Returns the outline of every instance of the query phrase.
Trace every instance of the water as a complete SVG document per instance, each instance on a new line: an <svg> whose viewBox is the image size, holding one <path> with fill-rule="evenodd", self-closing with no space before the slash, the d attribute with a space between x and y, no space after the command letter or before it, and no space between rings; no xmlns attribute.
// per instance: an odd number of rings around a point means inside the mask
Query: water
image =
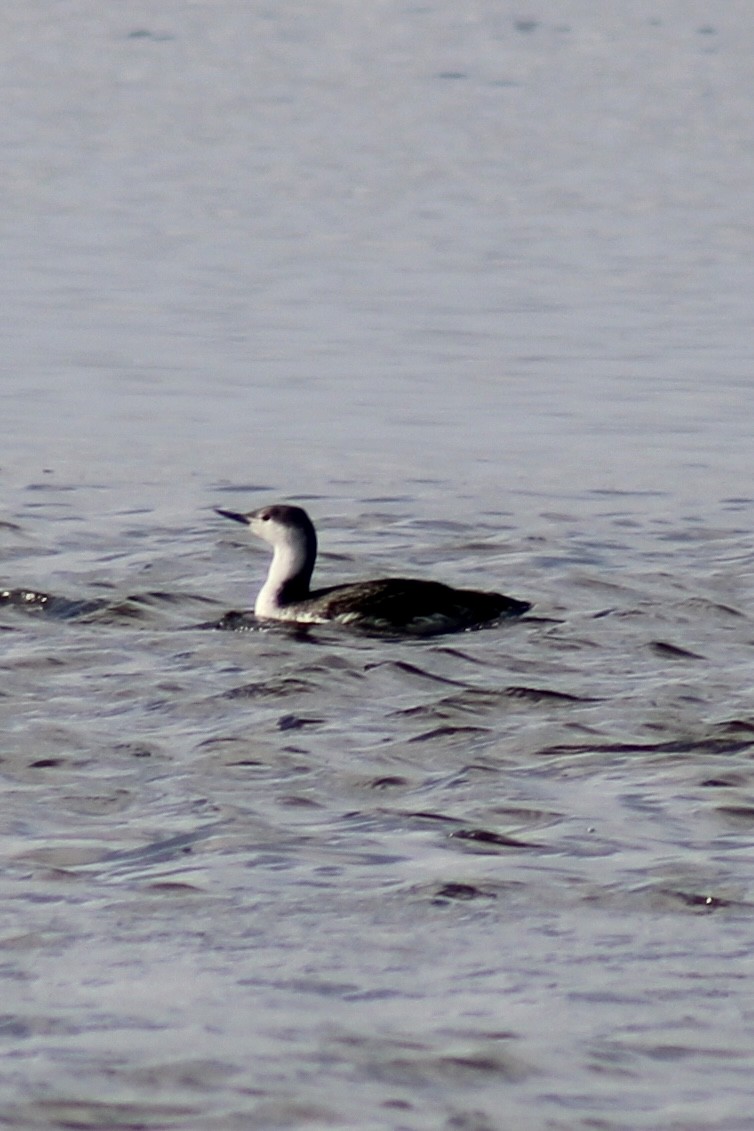
<svg viewBox="0 0 754 1131"><path fill-rule="evenodd" d="M747 3L546 4L535 11L491 3L364 6L234 3L107 6L35 0L4 13L2 450L0 665L3 920L0 1102L3 1126L25 1128L556 1128L746 1129L752 1104L752 752L751 233L750 61L754 28ZM320 582L401 572L503 591L535 602L531 617L493 629L424 641L377 641L327 629L218 632L198 627L252 603L268 554L211 512L214 504L239 509L288 498L309 508L321 534Z"/></svg>

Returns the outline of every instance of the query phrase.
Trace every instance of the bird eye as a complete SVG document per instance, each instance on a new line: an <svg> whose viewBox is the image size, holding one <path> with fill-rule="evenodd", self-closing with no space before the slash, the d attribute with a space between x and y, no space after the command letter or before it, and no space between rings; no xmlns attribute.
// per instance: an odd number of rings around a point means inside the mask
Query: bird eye
<svg viewBox="0 0 754 1131"><path fill-rule="evenodd" d="M270 516L267 512L261 515L262 521L266 521L265 522L269 520Z"/></svg>

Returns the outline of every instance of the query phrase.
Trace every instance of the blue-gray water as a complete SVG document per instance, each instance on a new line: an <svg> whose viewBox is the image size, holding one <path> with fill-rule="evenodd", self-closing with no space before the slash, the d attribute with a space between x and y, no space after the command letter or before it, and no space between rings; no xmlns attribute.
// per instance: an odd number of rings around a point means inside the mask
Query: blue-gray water
<svg viewBox="0 0 754 1131"><path fill-rule="evenodd" d="M752 458L754 155L751 139L753 16L749 2L470 4L232 2L107 5L30 0L3 13L1 478L0 737L1 814L0 1123L11 1128L329 1128L484 1131L592 1128L737 1131L750 1127L754 1090L754 784ZM497 628L427 641L379 641L332 630L217 632L195 627L250 604L267 567L267 551L212 514L213 505L242 509L281 498L304 503L320 528L320 582L401 572L510 593L535 603L530 617Z"/></svg>

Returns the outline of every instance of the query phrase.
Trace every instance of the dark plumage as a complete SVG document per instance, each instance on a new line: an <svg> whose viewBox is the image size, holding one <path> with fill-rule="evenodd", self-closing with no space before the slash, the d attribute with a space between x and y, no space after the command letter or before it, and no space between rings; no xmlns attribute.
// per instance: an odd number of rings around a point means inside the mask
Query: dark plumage
<svg viewBox="0 0 754 1131"><path fill-rule="evenodd" d="M521 615L531 607L529 603L495 593L453 588L439 582L402 578L386 578L336 586L313 592L309 597L316 602L326 619L340 620L344 623L416 631L423 626L429 631L460 630L502 617Z"/></svg>

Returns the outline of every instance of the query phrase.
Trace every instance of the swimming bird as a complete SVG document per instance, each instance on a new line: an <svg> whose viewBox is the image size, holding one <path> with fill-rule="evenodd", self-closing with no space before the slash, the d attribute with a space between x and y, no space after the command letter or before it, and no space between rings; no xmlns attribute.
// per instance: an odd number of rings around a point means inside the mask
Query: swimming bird
<svg viewBox="0 0 754 1131"><path fill-rule="evenodd" d="M244 514L215 507L216 513L245 525L273 547L273 557L266 580L255 601L254 613L260 619L301 623L337 623L368 631L430 635L472 628L506 617L520 616L530 608L530 603L496 593L454 588L435 581L391 577L336 585L312 591L310 585L317 552L317 535L309 515L301 507L276 503Z"/></svg>

